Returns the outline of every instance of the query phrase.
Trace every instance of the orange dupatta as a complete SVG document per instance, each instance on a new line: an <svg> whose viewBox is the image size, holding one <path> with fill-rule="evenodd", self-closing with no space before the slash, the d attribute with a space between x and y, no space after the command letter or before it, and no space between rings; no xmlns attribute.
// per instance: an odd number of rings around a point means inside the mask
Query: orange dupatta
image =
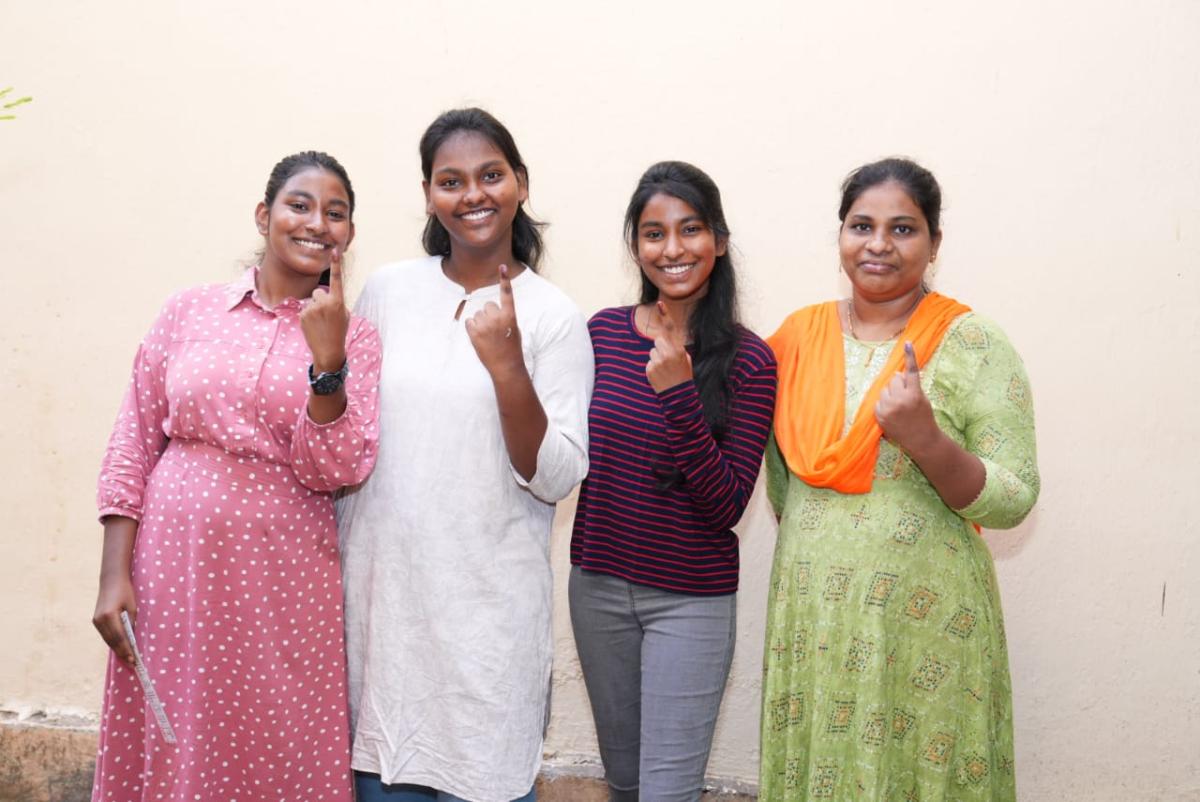
<svg viewBox="0 0 1200 802"><path fill-rule="evenodd" d="M942 340L952 321L971 308L938 293L930 293L922 300L904 328L878 377L865 395L847 433L843 437L845 408L845 372L843 335L836 301L802 308L788 317L776 333L767 339L778 361L778 390L774 423L776 440L790 470L812 487L827 487L843 493L865 493L870 491L882 433L873 411L886 384L903 368L905 340L913 343L919 366L923 368Z"/></svg>

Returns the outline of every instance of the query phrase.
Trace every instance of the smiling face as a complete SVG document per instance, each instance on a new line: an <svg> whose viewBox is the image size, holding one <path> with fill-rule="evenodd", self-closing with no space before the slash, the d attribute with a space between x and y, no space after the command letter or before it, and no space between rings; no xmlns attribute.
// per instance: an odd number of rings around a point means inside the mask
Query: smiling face
<svg viewBox="0 0 1200 802"><path fill-rule="evenodd" d="M519 205L528 198L525 177L512 167L503 154L487 137L475 132L463 131L452 135L439 147L434 158L429 179L423 182L428 214L434 215L449 234L453 248L491 250L500 247L511 247L512 227Z"/></svg>
<svg viewBox="0 0 1200 802"><path fill-rule="evenodd" d="M333 247L337 245L342 252L349 246L354 234L348 194L341 180L335 174L318 167L312 167L293 175L280 189L270 207L260 201L255 213L258 230L267 239L262 268L269 271L282 270L307 276L318 276L329 267Z"/></svg>
<svg viewBox="0 0 1200 802"><path fill-rule="evenodd" d="M716 259L726 253L726 242L718 239L710 227L691 205L671 195L657 193L647 201L638 220L636 231L636 258L645 277L658 290L659 298L680 303L691 303L704 296Z"/></svg>
<svg viewBox="0 0 1200 802"><path fill-rule="evenodd" d="M942 233L931 236L927 220L919 207L901 184L890 181L865 189L849 208L839 234L839 248L842 267L852 284L855 294L873 302L889 301L919 291L927 267L935 257Z"/></svg>

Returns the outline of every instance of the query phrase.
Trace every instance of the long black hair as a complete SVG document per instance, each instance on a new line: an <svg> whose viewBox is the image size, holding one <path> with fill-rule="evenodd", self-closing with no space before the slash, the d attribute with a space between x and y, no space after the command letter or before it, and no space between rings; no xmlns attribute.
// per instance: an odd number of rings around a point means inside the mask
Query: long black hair
<svg viewBox="0 0 1200 802"><path fill-rule="evenodd" d="M509 130L487 111L473 107L446 111L439 115L424 132L419 145L423 177L427 182L431 180L433 164L438 148L455 133L470 132L481 135L500 151L527 188L529 183L528 170ZM536 272L544 251L544 246L540 230L545 224L532 218L520 203L513 221L512 230L512 245L514 256ZM422 237L423 247L429 255L449 256L451 252L450 235L434 214L429 214Z"/></svg>
<svg viewBox="0 0 1200 802"><path fill-rule="evenodd" d="M264 202L269 211L279 192L292 177L306 170L315 168L324 170L334 174L341 181L347 194L349 206L349 218L352 223L355 204L355 194L347 170L332 156L323 152L310 150L289 155L280 160L271 171L264 194ZM318 284L328 286L330 279L330 270L322 271Z"/></svg>
<svg viewBox="0 0 1200 802"><path fill-rule="evenodd" d="M651 166L641 177L627 207L624 223L624 233L629 248L636 259L638 254L637 231L642 212L651 198L659 194L671 196L688 204L713 232L718 243L725 243L724 253L716 258L708 283L707 291L692 310L688 324L690 338L693 345L692 363L694 378L703 408L705 420L717 441L722 438L727 428L729 407L729 375L736 357L740 336L735 272L729 245L730 231L725 218L719 188L704 171L688 163L676 161L664 161ZM658 290L641 271L640 304L652 304L658 300ZM674 487L682 481L682 475L676 469L660 479L664 488Z"/></svg>

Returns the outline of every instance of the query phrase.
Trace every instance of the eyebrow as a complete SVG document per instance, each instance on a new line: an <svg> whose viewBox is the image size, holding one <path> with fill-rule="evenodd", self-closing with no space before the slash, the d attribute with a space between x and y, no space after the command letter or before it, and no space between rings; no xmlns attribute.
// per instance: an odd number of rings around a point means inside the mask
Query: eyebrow
<svg viewBox="0 0 1200 802"><path fill-rule="evenodd" d="M292 190L287 193L288 198L300 198L315 202L315 197L309 192L302 190ZM327 206L337 205L349 207L348 202L338 198L334 198L327 202Z"/></svg>
<svg viewBox="0 0 1200 802"><path fill-rule="evenodd" d="M479 171L492 169L498 166L503 166L507 164L504 159L494 159L483 164L476 168ZM435 174L463 174L465 171L453 166L444 166L434 171Z"/></svg>
<svg viewBox="0 0 1200 802"><path fill-rule="evenodd" d="M888 219L890 222L907 221L917 222L917 218L909 215L899 215ZM850 219L855 220L865 220L869 221L875 219L868 215L860 213L857 213L850 216Z"/></svg>
<svg viewBox="0 0 1200 802"><path fill-rule="evenodd" d="M679 224L699 223L703 225L706 225L705 221L698 215L692 215L682 219ZM652 220L643 222L639 225L639 229L652 228L654 227L665 228L665 225L657 221Z"/></svg>

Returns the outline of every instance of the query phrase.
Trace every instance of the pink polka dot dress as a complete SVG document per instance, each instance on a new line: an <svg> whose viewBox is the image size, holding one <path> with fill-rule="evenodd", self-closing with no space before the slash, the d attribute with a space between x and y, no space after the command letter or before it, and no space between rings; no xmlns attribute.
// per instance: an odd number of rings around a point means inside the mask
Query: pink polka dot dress
<svg viewBox="0 0 1200 802"><path fill-rule="evenodd" d="M139 349L128 389L102 464L98 496L101 516L120 514L140 521L131 567L137 604L136 635L142 655L178 740L166 744L132 669L109 656L93 802L167 801L182 802L347 802L351 801L341 574L331 492L364 480L374 466L378 439L379 336L369 322L354 316L347 338L347 410L329 424L315 424L307 416L309 351L299 324L300 301L289 299L269 310L258 300L252 268L238 282L186 290L168 301Z"/></svg>

